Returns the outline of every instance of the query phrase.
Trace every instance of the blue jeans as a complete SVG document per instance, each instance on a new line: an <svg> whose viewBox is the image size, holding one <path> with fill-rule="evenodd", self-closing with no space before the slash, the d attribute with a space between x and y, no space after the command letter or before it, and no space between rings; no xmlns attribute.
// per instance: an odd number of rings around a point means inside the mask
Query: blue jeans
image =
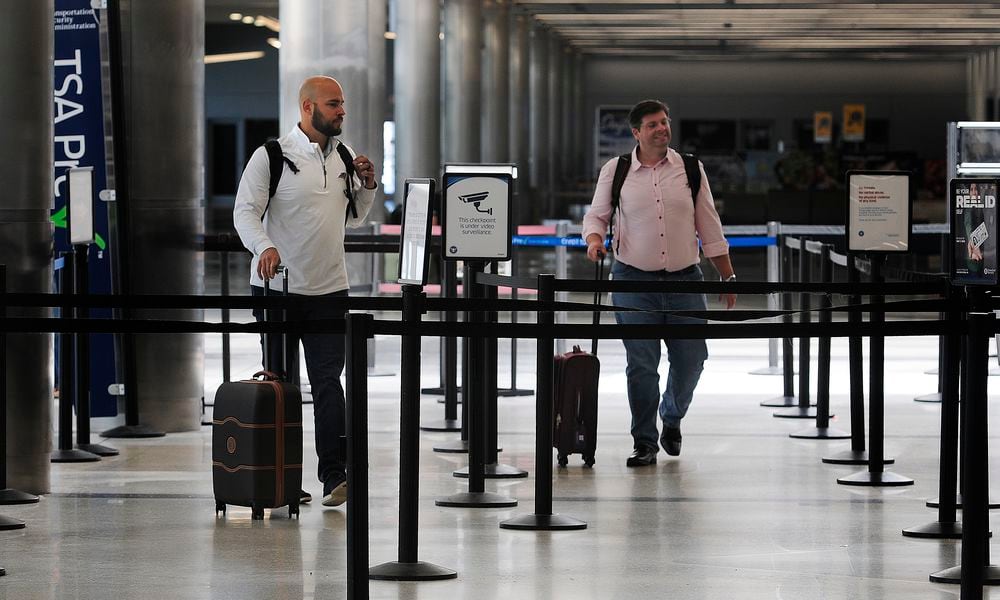
<svg viewBox="0 0 1000 600"><path fill-rule="evenodd" d="M306 366L313 397L316 448L319 461L318 478L324 485L324 494L329 493L325 486L334 474L341 476L345 474L346 455L345 396L340 379L345 363L345 342L343 334L303 333L286 335L286 341L293 364L287 366L286 373L297 372L298 365L295 359L300 339L304 350ZM287 311L287 320L343 319L344 309L317 306ZM272 365L280 364L282 347L274 342L269 348ZM264 296L263 288L251 286L253 296ZM320 297L347 297L346 290ZM254 310L254 316L258 322L263 320L263 311ZM271 289L269 295L280 295L278 291Z"/></svg>
<svg viewBox="0 0 1000 600"><path fill-rule="evenodd" d="M659 414L666 427L678 428L690 405L707 356L707 342L697 339L665 339L669 368L665 389L660 396L658 367L661 354L660 339L624 339L627 361L627 392L632 416L631 431L635 448L644 447L657 448L658 434L655 416L659 404ZM612 302L615 306L653 310L705 310L707 305L703 294L627 292L613 294ZM704 276L697 265L678 272L646 272L617 261L612 269L612 279L617 280L658 281L702 281ZM679 324L701 324L705 320L651 312L616 312L616 321L620 324L660 325Z"/></svg>

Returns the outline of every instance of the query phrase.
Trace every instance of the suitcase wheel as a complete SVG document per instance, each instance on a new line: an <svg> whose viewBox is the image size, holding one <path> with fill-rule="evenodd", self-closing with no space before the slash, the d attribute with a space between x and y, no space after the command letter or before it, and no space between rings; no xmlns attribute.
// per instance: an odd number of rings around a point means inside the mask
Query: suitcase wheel
<svg viewBox="0 0 1000 600"><path fill-rule="evenodd" d="M226 512L226 504L217 502L215 511L217 516L220 512L225 516Z"/></svg>
<svg viewBox="0 0 1000 600"><path fill-rule="evenodd" d="M289 504L289 518L293 518L299 519L300 511L298 505L293 506Z"/></svg>
<svg viewBox="0 0 1000 600"><path fill-rule="evenodd" d="M264 520L264 509L255 504L251 507L252 515L252 520Z"/></svg>
<svg viewBox="0 0 1000 600"><path fill-rule="evenodd" d="M568 457L567 455L559 454L558 457L558 465L561 467L566 467L568 464Z"/></svg>
<svg viewBox="0 0 1000 600"><path fill-rule="evenodd" d="M588 468L592 468L595 463L595 458L592 456L584 456L583 460L584 462L584 466Z"/></svg>

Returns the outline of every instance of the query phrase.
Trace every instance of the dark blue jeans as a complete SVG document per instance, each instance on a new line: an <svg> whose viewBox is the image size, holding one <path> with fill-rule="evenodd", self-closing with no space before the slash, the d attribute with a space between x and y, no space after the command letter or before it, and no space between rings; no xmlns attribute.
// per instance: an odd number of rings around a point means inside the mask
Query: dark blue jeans
<svg viewBox="0 0 1000 600"><path fill-rule="evenodd" d="M627 392L632 416L631 431L635 447L657 448L658 434L656 419L657 409L665 426L678 428L690 405L707 356L707 346L704 340L663 338L668 354L669 370L661 401L658 370L661 354L660 339L639 339L623 340L627 357ZM614 293L612 300L615 306L644 309L651 311L703 310L707 307L704 294ZM702 281L703 274L697 265L680 272L646 272L617 261L612 269L613 280L664 281ZM615 320L620 324L658 325L702 323L704 320L652 312L617 312Z"/></svg>
<svg viewBox="0 0 1000 600"><path fill-rule="evenodd" d="M343 334L304 333L286 335L286 342L293 360L286 370L287 374L297 372L298 364L294 360L300 339L304 350L306 367L312 391L314 412L316 449L319 461L318 478L325 485L334 473L344 475L346 462L345 395L340 379L345 363L345 342ZM345 310L319 305L314 307L289 310L286 319L290 321L329 319L343 319ZM272 365L281 364L281 344L272 342L269 349ZM250 286L253 296L264 296L264 288ZM346 297L349 292L345 290L317 298L334 297ZM263 320L263 311L254 310L254 317L259 321ZM278 291L271 289L269 295L281 295ZM262 350L264 344L262 335ZM324 494L329 491L324 488Z"/></svg>

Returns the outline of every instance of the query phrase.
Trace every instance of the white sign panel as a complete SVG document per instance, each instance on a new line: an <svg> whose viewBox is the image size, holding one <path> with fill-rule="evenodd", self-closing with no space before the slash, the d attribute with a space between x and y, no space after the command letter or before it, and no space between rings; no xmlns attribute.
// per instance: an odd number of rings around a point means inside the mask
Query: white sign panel
<svg viewBox="0 0 1000 600"><path fill-rule="evenodd" d="M888 172L856 171L847 173L848 183L848 211L847 222L848 250L855 252L908 252L910 245L911 219L911 195L910 174L903 172Z"/></svg>
<svg viewBox="0 0 1000 600"><path fill-rule="evenodd" d="M401 231L398 283L405 284L422 285L426 284L430 225L430 203L433 192L433 180L406 180L405 185L405 196L403 202L403 217Z"/></svg>
<svg viewBox="0 0 1000 600"><path fill-rule="evenodd" d="M93 190L94 186L93 175L93 167L88 166L68 169L68 188L69 194L67 215L69 232L69 241L71 245L94 243L95 239L94 229Z"/></svg>
<svg viewBox="0 0 1000 600"><path fill-rule="evenodd" d="M512 189L512 181L518 175L514 165L446 165L444 179L443 257L448 260L506 260L510 258L511 236L510 212Z"/></svg>

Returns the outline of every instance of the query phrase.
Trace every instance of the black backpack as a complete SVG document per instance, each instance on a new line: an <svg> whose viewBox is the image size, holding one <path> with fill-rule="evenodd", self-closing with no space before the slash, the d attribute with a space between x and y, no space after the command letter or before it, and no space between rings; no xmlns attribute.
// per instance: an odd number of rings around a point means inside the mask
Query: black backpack
<svg viewBox="0 0 1000 600"><path fill-rule="evenodd" d="M297 174L299 169L295 163L285 156L278 141L272 139L265 142L264 147L268 155L270 172L268 201L261 216L262 221L267 211L271 199L276 192L283 170L284 164L288 165L293 174ZM344 164L347 175L347 197L348 203L345 218L345 223L350 217L357 218L357 212L354 199L353 177L355 173L353 158L347 148L338 141L336 149Z"/></svg>
<svg viewBox="0 0 1000 600"><path fill-rule="evenodd" d="M613 223L615 214L620 210L620 202L621 190L630 169L632 152L619 155L612 184L611 195L611 203L612 211L609 223L609 231L613 234ZM696 203L697 195L700 189L701 181L701 174L698 164L698 158L691 154L682 152L681 156L692 198L692 202Z"/></svg>

